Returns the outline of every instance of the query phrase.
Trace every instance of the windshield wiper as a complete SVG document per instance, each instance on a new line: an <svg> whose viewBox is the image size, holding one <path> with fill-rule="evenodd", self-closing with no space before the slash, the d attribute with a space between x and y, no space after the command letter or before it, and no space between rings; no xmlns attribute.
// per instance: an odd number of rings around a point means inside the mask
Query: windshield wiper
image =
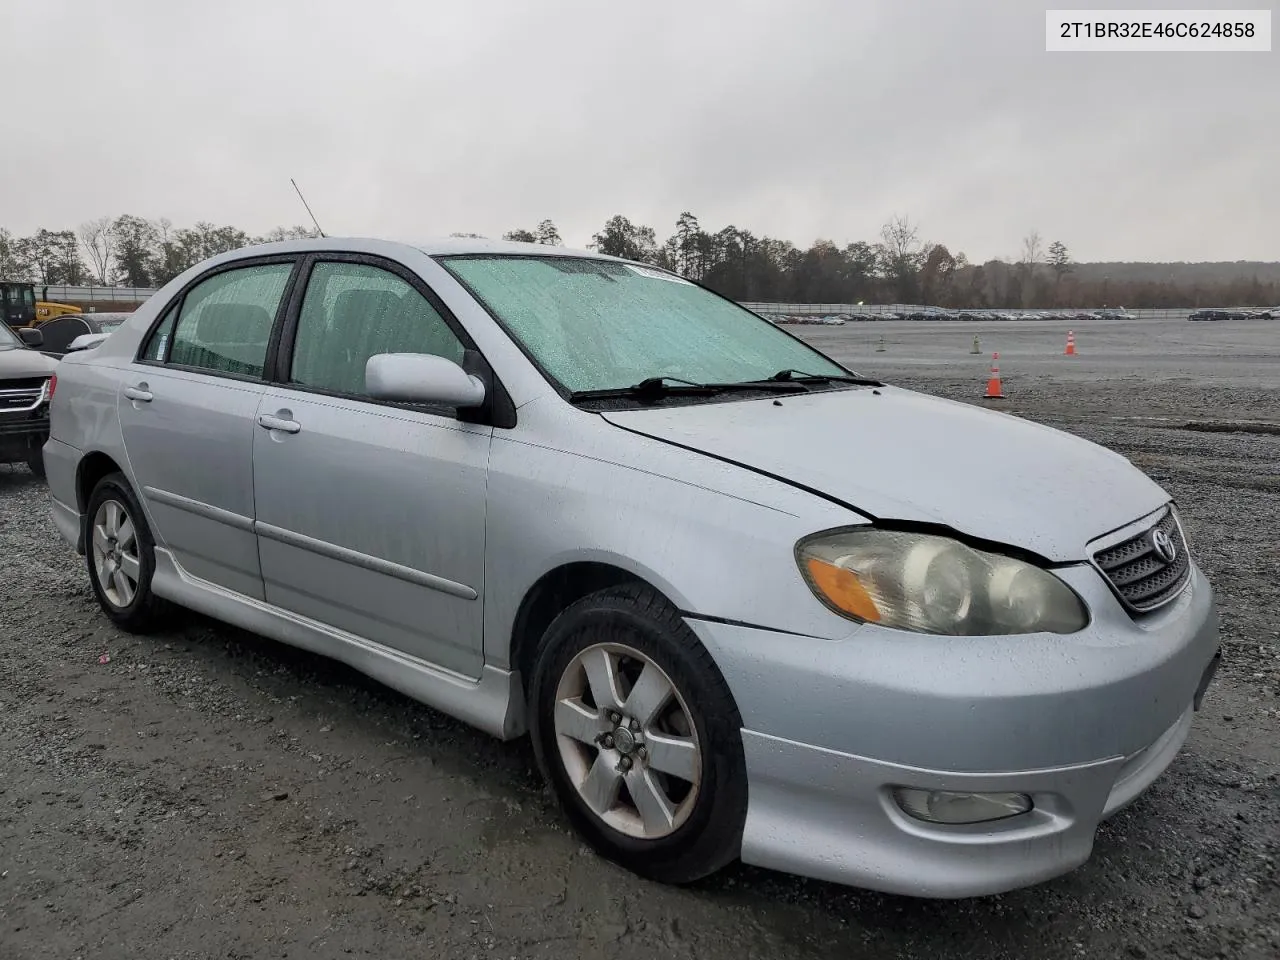
<svg viewBox="0 0 1280 960"><path fill-rule="evenodd" d="M646 402L652 402L669 397L682 396L712 396L727 392L807 392L803 383L768 380L710 384L681 380L677 378L661 376L648 378L628 387L572 392L568 398L570 402L599 399L634 399Z"/></svg>
<svg viewBox="0 0 1280 960"><path fill-rule="evenodd" d="M834 382L877 387L884 386L883 382L873 379L854 376L813 374L789 368L778 371L768 379L772 382L795 383L812 383L817 384Z"/></svg>

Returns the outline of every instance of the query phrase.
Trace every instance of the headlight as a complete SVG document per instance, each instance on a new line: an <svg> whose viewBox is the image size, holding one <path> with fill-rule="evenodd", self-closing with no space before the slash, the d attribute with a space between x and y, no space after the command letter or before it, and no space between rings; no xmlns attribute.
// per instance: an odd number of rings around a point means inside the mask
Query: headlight
<svg viewBox="0 0 1280 960"><path fill-rule="evenodd" d="M801 571L814 595L836 613L851 619L921 633L967 636L1021 634L1038 632L1073 633L1088 625L1088 613L1082 602L1064 582L1045 570L1006 556L979 551L945 537L867 528L817 535L801 541L795 550Z"/></svg>

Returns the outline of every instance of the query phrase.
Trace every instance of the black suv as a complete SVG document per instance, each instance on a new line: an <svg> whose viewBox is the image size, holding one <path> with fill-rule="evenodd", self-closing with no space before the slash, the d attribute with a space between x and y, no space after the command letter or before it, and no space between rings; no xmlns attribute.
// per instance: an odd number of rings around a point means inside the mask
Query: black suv
<svg viewBox="0 0 1280 960"><path fill-rule="evenodd" d="M5 323L0 323L0 463L25 462L37 476L44 477L44 469L42 449L49 436L48 406L50 393L50 381L58 362L35 349L43 345L43 335L38 329L28 328L13 330Z"/></svg>

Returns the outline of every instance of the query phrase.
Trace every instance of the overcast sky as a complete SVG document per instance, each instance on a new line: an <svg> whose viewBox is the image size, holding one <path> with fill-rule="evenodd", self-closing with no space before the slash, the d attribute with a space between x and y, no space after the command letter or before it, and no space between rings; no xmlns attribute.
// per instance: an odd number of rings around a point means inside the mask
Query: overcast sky
<svg viewBox="0 0 1280 960"><path fill-rule="evenodd" d="M870 240L895 212L920 223L922 236L978 259L1015 256L1027 231L1066 242L1076 260L1280 260L1280 52L1216 54L1045 53L1045 7L1069 4L1002 0L695 0L622 3L599 0L218 0L0 0L6 118L0 161L0 224L18 234L126 212L186 225L202 219L256 231L307 220L288 181L296 177L327 233L416 238L469 230L490 236L552 218L570 246L584 246L612 213L654 226L661 241L687 208L711 231L730 223L808 246L814 239ZM1233 4L1199 0L1198 7L1265 7L1271 0ZM1093 8L1140 6L1093 0Z"/></svg>

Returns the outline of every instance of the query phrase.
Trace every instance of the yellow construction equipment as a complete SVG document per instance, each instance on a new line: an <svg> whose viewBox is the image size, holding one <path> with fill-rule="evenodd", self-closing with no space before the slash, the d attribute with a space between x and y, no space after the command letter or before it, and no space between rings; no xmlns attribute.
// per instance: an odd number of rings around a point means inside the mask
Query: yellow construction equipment
<svg viewBox="0 0 1280 960"><path fill-rule="evenodd" d="M0 280L0 316L11 328L26 327L34 327L61 316L83 312L81 307L35 298L35 285L27 282ZM46 286L42 292L48 292Z"/></svg>

